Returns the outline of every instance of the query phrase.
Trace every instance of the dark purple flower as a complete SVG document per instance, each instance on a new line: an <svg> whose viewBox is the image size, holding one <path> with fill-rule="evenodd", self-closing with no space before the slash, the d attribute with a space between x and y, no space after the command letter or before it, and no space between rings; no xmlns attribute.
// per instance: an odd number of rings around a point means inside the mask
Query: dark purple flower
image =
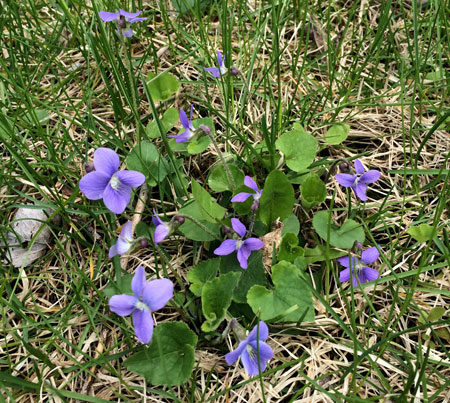
<svg viewBox="0 0 450 403"><path fill-rule="evenodd" d="M127 12L119 8L119 12L112 12L100 11L99 16L104 22L108 22L116 20L119 26L117 30L118 33L126 37L133 37L133 32L131 28L131 25L136 22L143 21L147 19L146 17L137 17L143 12L141 11L134 13Z"/></svg>
<svg viewBox="0 0 450 403"><path fill-rule="evenodd" d="M195 129L192 123L193 109L193 105L191 105L190 114L190 119L188 119L186 114L183 109L180 109L179 113L179 117L182 124L185 130L181 133L178 135L172 135L167 137L171 137L176 138L177 143L189 141L195 134Z"/></svg>
<svg viewBox="0 0 450 403"><path fill-rule="evenodd" d="M173 282L167 279L156 279L145 282L145 271L143 267L139 265L132 280L131 287L134 295L130 295L124 294L112 296L109 301L110 310L120 316L127 316L132 314L133 323L135 330L136 337L143 343L149 343L152 337L154 324L152 316L152 312L160 309L166 305L169 300L173 297Z"/></svg>
<svg viewBox="0 0 450 403"><path fill-rule="evenodd" d="M145 176L141 173L136 171L124 170L119 171L120 161L118 156L114 151L107 148L99 148L94 153L94 161L95 171L87 174L80 180L79 185L81 191L89 200L97 200L102 199L109 210L117 214L122 213L125 209L130 200L131 189L142 185L145 181Z"/></svg>
<svg viewBox="0 0 450 403"><path fill-rule="evenodd" d="M231 200L231 202L243 202L247 200L250 196L253 197L253 198L255 202L259 202L263 189L259 190L259 189L256 183L251 177L247 176L245 176L244 181L245 186L255 191L252 193L242 192L235 195Z"/></svg>
<svg viewBox="0 0 450 403"><path fill-rule="evenodd" d="M117 240L116 244L112 245L109 251L109 259L117 255L121 255L127 252L130 248L133 242L132 229L132 223L133 222L129 221L123 225L121 231L120 235Z"/></svg>
<svg viewBox="0 0 450 403"><path fill-rule="evenodd" d="M153 209L154 216L152 220L156 228L153 235L155 244L157 244L161 242L169 236L172 231L172 226L170 222L163 222L159 217L155 209Z"/></svg>
<svg viewBox="0 0 450 403"><path fill-rule="evenodd" d="M214 254L222 256L230 254L237 250L237 257L241 268L247 269L248 265L247 261L252 251L261 249L264 245L263 241L257 238L249 238L245 240L242 239L246 233L246 227L241 223L239 219L233 218L231 220L234 232L239 235L241 239L235 240L237 239L228 239L222 242L222 243L218 248L214 250Z"/></svg>
<svg viewBox="0 0 450 403"><path fill-rule="evenodd" d="M374 262L379 258L379 253L376 247L371 247L361 253L361 260L355 257L346 256L336 259L345 269L340 272L339 281L342 282L350 281L350 270L352 275L352 283L355 288L358 284L358 279L360 284L378 279L379 275L378 270L365 266Z"/></svg>
<svg viewBox="0 0 450 403"><path fill-rule="evenodd" d="M240 356L243 365L248 374L251 376L257 375L265 370L267 361L273 357L273 350L265 341L268 337L268 327L263 321L259 321L259 333L258 330L258 325L253 328L246 339L240 342L236 350L226 354L225 358L228 365L233 364ZM259 356L259 360L260 366L258 366L258 354Z"/></svg>
<svg viewBox="0 0 450 403"><path fill-rule="evenodd" d="M354 163L355 167L356 175L346 174L348 173L337 174L335 177L339 184L344 187L348 187L352 188L358 198L363 201L367 200L366 192L367 188L367 184L372 183L378 180L381 175L380 171L376 170L370 170L366 172L364 167L362 163L357 158Z"/></svg>
<svg viewBox="0 0 450 403"><path fill-rule="evenodd" d="M213 77L218 78L222 75L224 75L227 73L227 69L225 66L225 57L222 57L222 55L220 51L217 52L217 57L219 68L215 67L205 67L204 70L209 72L211 73Z"/></svg>

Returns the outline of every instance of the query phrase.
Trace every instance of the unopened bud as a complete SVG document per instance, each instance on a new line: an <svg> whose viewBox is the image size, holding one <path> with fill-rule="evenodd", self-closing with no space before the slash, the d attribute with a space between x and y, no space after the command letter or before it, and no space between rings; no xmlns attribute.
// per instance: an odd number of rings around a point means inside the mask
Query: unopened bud
<svg viewBox="0 0 450 403"><path fill-rule="evenodd" d="M148 247L148 241L146 239L142 239L140 242L141 247L145 248Z"/></svg>
<svg viewBox="0 0 450 403"><path fill-rule="evenodd" d="M204 133L204 134L209 136L211 132L211 131L210 127L209 127L205 125L201 125L197 128L200 130Z"/></svg>
<svg viewBox="0 0 450 403"><path fill-rule="evenodd" d="M176 216L176 221L180 224L178 225L182 225L185 221L185 218L181 216Z"/></svg>
<svg viewBox="0 0 450 403"><path fill-rule="evenodd" d="M340 165L339 163L339 169L342 171L340 172L347 173L351 173L350 168L348 163L341 163Z"/></svg>
<svg viewBox="0 0 450 403"><path fill-rule="evenodd" d="M233 65L230 69L230 73L232 76L236 76L240 74L240 71L234 66Z"/></svg>
<svg viewBox="0 0 450 403"><path fill-rule="evenodd" d="M357 252L358 251L362 251L363 247L363 244L361 242L357 241L355 241L355 245L354 246Z"/></svg>
<svg viewBox="0 0 450 403"><path fill-rule="evenodd" d="M224 230L223 228L225 234L227 235L232 233L232 231L228 226L224 226Z"/></svg>
<svg viewBox="0 0 450 403"><path fill-rule="evenodd" d="M85 169L86 173L89 173L95 170L94 164L93 162L89 162L85 164Z"/></svg>

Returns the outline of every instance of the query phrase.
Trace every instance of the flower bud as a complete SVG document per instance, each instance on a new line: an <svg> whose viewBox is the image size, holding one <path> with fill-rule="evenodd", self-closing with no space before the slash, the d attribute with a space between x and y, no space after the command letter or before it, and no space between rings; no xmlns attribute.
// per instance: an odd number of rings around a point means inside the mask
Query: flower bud
<svg viewBox="0 0 450 403"><path fill-rule="evenodd" d="M358 252L362 251L363 247L363 244L361 242L357 241L355 241L354 247L356 252Z"/></svg>
<svg viewBox="0 0 450 403"><path fill-rule="evenodd" d="M176 216L176 219L179 224L180 225L181 225L185 222L185 218L181 216Z"/></svg>
<svg viewBox="0 0 450 403"><path fill-rule="evenodd" d="M94 164L93 162L89 162L85 164L85 169L86 173L89 173L94 171L95 169Z"/></svg>
<svg viewBox="0 0 450 403"><path fill-rule="evenodd" d="M224 226L224 230L223 228L224 234L225 234L227 235L232 233L233 232L228 226Z"/></svg>
<svg viewBox="0 0 450 403"><path fill-rule="evenodd" d="M240 71L234 66L233 65L230 69L230 73L232 76L236 76L240 74Z"/></svg>
<svg viewBox="0 0 450 403"><path fill-rule="evenodd" d="M148 241L146 239L142 239L140 242L141 247L145 248L148 247Z"/></svg>
<svg viewBox="0 0 450 403"><path fill-rule="evenodd" d="M198 128L198 130L203 132L204 134L209 136L211 132L211 131L210 127L209 127L205 125L200 125Z"/></svg>
<svg viewBox="0 0 450 403"><path fill-rule="evenodd" d="M340 165L339 163L339 168L341 172L346 173L351 173L351 171L350 167L348 163L341 163Z"/></svg>

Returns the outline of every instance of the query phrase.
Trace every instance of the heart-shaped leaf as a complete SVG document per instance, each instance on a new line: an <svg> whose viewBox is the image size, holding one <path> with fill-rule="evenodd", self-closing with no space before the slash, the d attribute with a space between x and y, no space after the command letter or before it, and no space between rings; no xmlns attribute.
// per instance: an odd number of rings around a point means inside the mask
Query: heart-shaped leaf
<svg viewBox="0 0 450 403"><path fill-rule="evenodd" d="M157 75L157 74L149 71L146 82L150 93L154 101L163 101L169 99L172 95L176 93L179 87L179 83L177 79L172 75L166 72Z"/></svg>
<svg viewBox="0 0 450 403"><path fill-rule="evenodd" d="M212 197L198 182L193 179L192 182L192 190L194 197L200 208L204 219L209 222L216 223L217 221L222 219L226 211L226 209L218 204Z"/></svg>
<svg viewBox="0 0 450 403"><path fill-rule="evenodd" d="M283 237L279 248L278 257L279 262L283 260L290 262L294 262L294 260L304 254L304 249L298 245L298 239L296 235L292 233L286 233Z"/></svg>
<svg viewBox="0 0 450 403"><path fill-rule="evenodd" d="M194 267L188 272L187 277L188 281L191 282L190 289L196 296L200 297L202 294L202 290L203 286L206 282L211 280L215 278L220 264L220 258L216 258L214 259L210 259L201 263Z"/></svg>
<svg viewBox="0 0 450 403"><path fill-rule="evenodd" d="M325 200L327 192L326 191L326 186L316 173L310 172L307 176L306 180L301 184L301 198L303 206L308 209L313 207L321 203Z"/></svg>
<svg viewBox="0 0 450 403"><path fill-rule="evenodd" d="M325 141L327 144L334 145L339 144L346 140L349 134L350 128L349 124L345 124L339 123L340 124L335 124L329 128L326 134Z"/></svg>
<svg viewBox="0 0 450 403"><path fill-rule="evenodd" d="M216 192L232 191L232 187L228 179L227 174L223 165L222 164L216 166L211 172L208 178L208 184L211 189ZM232 164L228 164L228 168L230 172L232 178L236 187L243 185L244 179L244 173L239 168Z"/></svg>
<svg viewBox="0 0 450 403"><path fill-rule="evenodd" d="M416 241L421 242L426 242L432 239L433 239L435 230L434 231L434 227L427 224L420 224L422 225L410 227L407 231L407 233L411 235Z"/></svg>
<svg viewBox="0 0 450 403"><path fill-rule="evenodd" d="M163 116L160 120L160 122L163 132L166 133L175 125L179 118L179 112L174 108L169 108L164 112ZM151 138L160 138L161 134L159 127L155 120L147 125L146 130L147 135Z"/></svg>
<svg viewBox="0 0 450 403"><path fill-rule="evenodd" d="M212 223L205 220L204 219L199 203L197 201L193 201L180 209L179 213L192 217L198 221L202 226L202 227L199 226L194 222L188 219L179 227L179 231L189 239L196 241L211 241L220 237L220 228L218 224ZM204 227L209 231L207 232L202 228Z"/></svg>

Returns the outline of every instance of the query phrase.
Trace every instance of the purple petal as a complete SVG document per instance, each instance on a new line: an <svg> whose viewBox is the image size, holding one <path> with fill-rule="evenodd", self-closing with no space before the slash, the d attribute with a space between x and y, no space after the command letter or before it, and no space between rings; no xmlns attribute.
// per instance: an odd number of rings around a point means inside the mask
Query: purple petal
<svg viewBox="0 0 450 403"><path fill-rule="evenodd" d="M242 353L246 347L248 343L247 339L242 341L241 341L236 349L225 355L225 359L228 365L230 365L234 363L239 357Z"/></svg>
<svg viewBox="0 0 450 403"><path fill-rule="evenodd" d="M131 188L122 184L121 184L117 190L114 190L109 184L105 189L103 195L103 199L106 206L109 210L116 214L120 214L124 211L130 200Z"/></svg>
<svg viewBox="0 0 450 403"><path fill-rule="evenodd" d="M172 282L168 279L157 279L149 281L145 285L142 295L142 299L145 304L149 307L151 311L156 311L160 309L166 305L169 300L173 297L173 290L174 286Z"/></svg>
<svg viewBox="0 0 450 403"><path fill-rule="evenodd" d="M127 240L121 237L119 237L116 244L116 249L118 254L120 255L124 254L130 249L131 245L131 243Z"/></svg>
<svg viewBox="0 0 450 403"><path fill-rule="evenodd" d="M369 281L374 281L379 278L379 274L377 270L369 267L363 267L363 270L362 268L365 278Z"/></svg>
<svg viewBox="0 0 450 403"><path fill-rule="evenodd" d="M366 184L375 182L380 178L381 174L381 172L377 170L369 170L362 175L359 180L359 183Z"/></svg>
<svg viewBox="0 0 450 403"><path fill-rule="evenodd" d="M97 149L94 153L94 158L93 158L95 170L104 173L110 177L119 169L120 163L119 157L116 152L110 149L101 147Z"/></svg>
<svg viewBox="0 0 450 403"><path fill-rule="evenodd" d="M237 258L240 264L240 267L244 269L247 269L248 265L248 259L251 253L251 251L244 246L246 245L244 245L240 247L237 252Z"/></svg>
<svg viewBox="0 0 450 403"><path fill-rule="evenodd" d="M137 18L133 18L129 19L128 23L129 22L131 24L138 22L144 21L148 18L146 17L141 17Z"/></svg>
<svg viewBox="0 0 450 403"><path fill-rule="evenodd" d="M133 311L133 323L135 330L136 337L143 343L149 343L151 340L153 332L153 328L154 324L151 312L146 309L140 310L137 309Z"/></svg>
<svg viewBox="0 0 450 403"><path fill-rule="evenodd" d="M127 221L122 227L120 236L125 239L129 241L133 240L133 236L132 232L133 226L132 221Z"/></svg>
<svg viewBox="0 0 450 403"><path fill-rule="evenodd" d="M256 353L250 357L249 352L245 349L241 355L241 360L244 367L247 372L250 376L257 375L259 374L258 367L258 363L256 355Z"/></svg>
<svg viewBox="0 0 450 403"><path fill-rule="evenodd" d="M121 9L119 9L119 14L125 17L130 19L133 18L138 17L142 12L143 11L139 11L135 13L128 12Z"/></svg>
<svg viewBox="0 0 450 403"><path fill-rule="evenodd" d="M365 170L364 166L359 159L356 159L354 162L355 170L357 174L362 174L366 171Z"/></svg>
<svg viewBox="0 0 450 403"><path fill-rule="evenodd" d="M189 128L192 128L192 124L191 123L193 115L193 105L191 105L190 112Z"/></svg>
<svg viewBox="0 0 450 403"><path fill-rule="evenodd" d="M219 50L217 53L217 58L219 67L221 67L223 64L224 60L222 56L222 54Z"/></svg>
<svg viewBox="0 0 450 403"><path fill-rule="evenodd" d="M350 268L343 269L345 270L340 271L339 277L339 281L342 283L350 280Z"/></svg>
<svg viewBox="0 0 450 403"><path fill-rule="evenodd" d="M116 244L115 244L111 246L109 250L108 257L111 258L117 255L119 255L119 253L118 253Z"/></svg>
<svg viewBox="0 0 450 403"><path fill-rule="evenodd" d="M358 261L358 259L354 257L344 256L337 259L337 261L344 267L348 268L349 267L349 263L350 261L352 268Z"/></svg>
<svg viewBox="0 0 450 403"><path fill-rule="evenodd" d="M208 68L204 68L204 70L212 74L213 77L218 78L220 77L220 70L218 68L214 67L206 67Z"/></svg>
<svg viewBox="0 0 450 403"><path fill-rule="evenodd" d="M250 193L242 192L237 194L231 199L231 202L242 202L246 201L251 195L253 198L254 194Z"/></svg>
<svg viewBox="0 0 450 403"><path fill-rule="evenodd" d="M251 251L258 250L264 247L264 242L257 238L249 238L244 241L243 246L244 247L249 250Z"/></svg>
<svg viewBox="0 0 450 403"><path fill-rule="evenodd" d="M152 217L152 221L156 227L157 226L163 224L163 222L159 217L155 209L153 208L154 217Z"/></svg>
<svg viewBox="0 0 450 403"><path fill-rule="evenodd" d="M357 178L356 176L348 174L336 174L335 177L337 181L341 186L346 187L352 187L354 183Z"/></svg>
<svg viewBox="0 0 450 403"><path fill-rule="evenodd" d="M135 305L139 300L134 296L129 295L125 294L120 295L115 295L110 298L109 301L110 310L120 316L126 316L130 314L135 309Z"/></svg>
<svg viewBox="0 0 450 403"><path fill-rule="evenodd" d="M236 249L236 240L230 239L226 239L228 240L224 240L220 246L214 250L214 254L219 255L221 256L226 255L233 253Z"/></svg>
<svg viewBox="0 0 450 403"><path fill-rule="evenodd" d="M377 247L371 247L362 252L361 259L364 263L369 264L370 264L374 262L378 259L379 255L379 251L378 251Z"/></svg>
<svg viewBox="0 0 450 403"><path fill-rule="evenodd" d="M179 113L179 117L182 125L185 129L189 129L190 125L189 126L189 121L186 114L183 109L180 109Z"/></svg>
<svg viewBox="0 0 450 403"><path fill-rule="evenodd" d="M186 130L178 135L172 136L168 136L176 138L176 142L179 143L185 142L190 140L192 136L190 129L186 129Z"/></svg>
<svg viewBox="0 0 450 403"><path fill-rule="evenodd" d="M363 201L367 201L368 199L366 195L367 186L365 184L359 183L354 187L352 188L355 192L356 196L361 200Z"/></svg>
<svg viewBox="0 0 450 403"><path fill-rule="evenodd" d="M244 224L242 224L240 220L236 218L232 218L231 221L233 229L233 230L243 238L245 235L247 230Z"/></svg>
<svg viewBox="0 0 450 403"><path fill-rule="evenodd" d="M157 244L161 242L165 239L166 239L170 232L170 229L167 224L164 223L157 226L153 235L154 240L155 244Z"/></svg>
<svg viewBox="0 0 450 403"><path fill-rule="evenodd" d="M245 186L246 186L252 189L256 192L260 191L256 183L251 177L247 176L245 176L244 181Z"/></svg>
<svg viewBox="0 0 450 403"><path fill-rule="evenodd" d="M79 185L81 191L88 199L93 200L98 200L103 198L103 194L110 180L110 176L109 176L104 173L95 171L87 174L80 180Z"/></svg>
<svg viewBox="0 0 450 403"><path fill-rule="evenodd" d="M105 22L109 22L115 20L116 20L119 15L119 13L118 12L114 13L112 12L100 11L99 13L99 17Z"/></svg>
<svg viewBox="0 0 450 403"><path fill-rule="evenodd" d="M134 294L139 298L141 295L143 290L146 283L145 274L145 270L143 266L139 266L136 270L135 274L133 277L131 284L131 288Z"/></svg>
<svg viewBox="0 0 450 403"><path fill-rule="evenodd" d="M120 31L119 29L117 30L119 34L121 33L124 37L128 37L129 38L133 37L133 31L131 27L128 28L128 29Z"/></svg>
<svg viewBox="0 0 450 403"><path fill-rule="evenodd" d="M265 341L268 337L269 333L267 324L263 321L259 321L259 340L261 341ZM247 338L248 342L255 342L258 334L258 325L256 325L249 334Z"/></svg>
<svg viewBox="0 0 450 403"><path fill-rule="evenodd" d="M366 281L366 279L363 272L359 272L355 275L354 272L352 276L352 281L353 287L354 287L358 286L358 282L356 277L358 277L359 282L360 284L364 284Z"/></svg>
<svg viewBox="0 0 450 403"><path fill-rule="evenodd" d="M121 183L132 188L140 186L145 182L145 176L141 173L137 171L129 170L123 170L116 173L115 176L119 179Z"/></svg>
<svg viewBox="0 0 450 403"><path fill-rule="evenodd" d="M254 341L249 343L255 351L255 353L259 352L261 367L261 372L263 372L266 366L267 365L265 365L268 360L272 359L274 354L272 348L266 343L260 340L258 344L257 344L256 340ZM255 357L255 358L257 362L257 358Z"/></svg>

